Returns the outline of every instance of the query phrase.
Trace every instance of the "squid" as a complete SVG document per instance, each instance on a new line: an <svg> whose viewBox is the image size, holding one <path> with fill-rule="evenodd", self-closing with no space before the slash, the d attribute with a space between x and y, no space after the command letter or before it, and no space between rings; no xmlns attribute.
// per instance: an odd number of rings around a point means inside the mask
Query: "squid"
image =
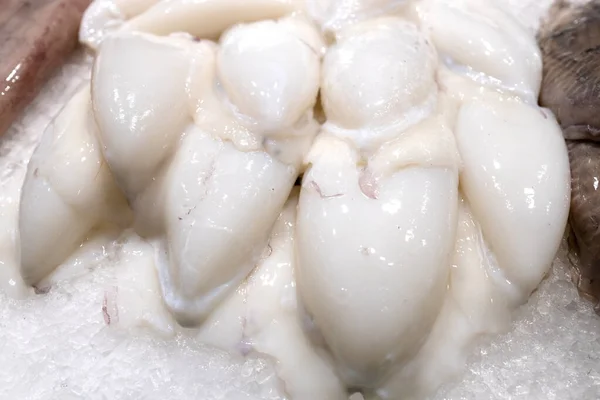
<svg viewBox="0 0 600 400"><path fill-rule="evenodd" d="M482 0L97 0L85 13L79 40L96 53L90 82L83 86L45 133L29 164L20 199L17 238L11 238L23 285L35 286L47 279L84 243L106 229L125 233L121 251L124 264L116 274L117 291L106 289L104 318L125 328L148 327L168 338L185 331L204 343L227 350L238 358L258 353L272 360L289 398L341 400L358 391L367 399L422 399L459 374L477 338L509 329L513 309L524 303L546 275L560 245L569 215L571 180L568 152L561 130L562 111L539 107L537 97L546 90L541 52L533 35L502 9Z"/></svg>
<svg viewBox="0 0 600 400"><path fill-rule="evenodd" d="M321 28L324 34L333 40L344 28L360 22L380 17L406 13L410 8L411 0L305 0L305 8L306 12Z"/></svg>
<svg viewBox="0 0 600 400"><path fill-rule="evenodd" d="M251 274L238 288L210 317L198 332L198 337L201 342L226 350L238 356L246 356L251 353L258 353L268 357L274 361L279 378L284 382L284 393L294 400L311 400L315 399L346 400L347 396L345 389L332 368L328 359L316 351L303 330L300 305L297 299L295 273L296 212L299 188L295 187L275 225L266 252Z"/></svg>
<svg viewBox="0 0 600 400"><path fill-rule="evenodd" d="M104 38L117 31L133 31L150 33L163 36L180 32L184 32L199 38L216 40L228 28L239 23L247 23L270 19L277 19L303 9L301 0L95 0L84 14L80 28L79 41L93 51L97 51Z"/></svg>
<svg viewBox="0 0 600 400"><path fill-rule="evenodd" d="M22 273L27 284L35 284L51 271L98 225L112 219L125 221L112 210L123 209L129 211L134 230L144 238L158 241L161 288L167 306L181 325L198 325L251 271L268 241L270 231L298 176L303 157L318 129L311 112L318 92L319 70L319 37L303 19L291 18L238 25L223 35L219 44L179 35L161 37L139 32L116 33L106 38L94 64L90 86L73 99L58 121L74 119L66 125L73 138L51 129L45 134L30 163L21 201L20 230ZM80 164L75 175L59 168L69 168L76 162ZM239 74L235 65L246 64L245 73ZM45 228L62 234L49 236L43 233ZM36 207L41 202L48 205L43 208Z"/></svg>
<svg viewBox="0 0 600 400"><path fill-rule="evenodd" d="M424 29L431 37L440 55L442 67L440 74L443 79L447 70L468 78L470 83L476 83L475 91L480 91L479 87L493 87L507 95L516 95L524 102L535 105L540 88L542 60L536 41L531 38L531 33L511 16L492 2L481 0L424 0L415 4L415 12ZM481 35L472 35L476 32Z"/></svg>
<svg viewBox="0 0 600 400"><path fill-rule="evenodd" d="M91 231L103 224L116 224L126 227L131 217L126 201L115 183L110 170L103 157L91 105L91 96L88 88L83 88L74 96L61 113L46 130L29 163L21 192L18 217L20 272L25 284L37 285L80 246Z"/></svg>
<svg viewBox="0 0 600 400"><path fill-rule="evenodd" d="M350 387L367 387L386 373L390 365L408 360L420 346L440 310L449 269L449 258L455 238L458 186L457 154L451 132L444 126L443 119L423 119L436 94L433 52L415 26L398 19L391 18L366 22L351 28L366 33L355 36L348 32L325 57L322 90L323 105L328 121L307 157L309 167L304 175L298 213L298 287L308 314L321 332L339 367L340 374ZM414 117L413 126L402 129L411 110ZM378 74L372 75L368 64L378 66ZM354 82L361 82L356 91L348 90ZM384 142L395 133L400 135L392 141ZM342 62L356 57L357 62ZM369 148L375 152L367 157Z"/></svg>
<svg viewBox="0 0 600 400"><path fill-rule="evenodd" d="M167 340L173 340L177 334L181 334L182 330L167 309L162 299L161 290L154 249L152 242L145 240L130 230L125 230L117 238L117 244L116 257L118 261L115 269L113 278L104 286L104 294L101 308L103 321L110 328L121 333L130 334L142 330L146 330ZM52 276L53 281L57 279L58 272Z"/></svg>
<svg viewBox="0 0 600 400"><path fill-rule="evenodd" d="M419 399L459 373L475 338L507 329L512 309L524 303L547 273L561 242L569 209L570 178L566 146L553 113L536 105L541 79L541 55L534 38L501 9L475 2L421 1L405 14L378 17L342 29L324 58L321 96L327 121L308 155L298 208L298 289L309 319L325 341L320 345L330 353L339 376L348 387L359 388L367 398L394 399Z"/></svg>

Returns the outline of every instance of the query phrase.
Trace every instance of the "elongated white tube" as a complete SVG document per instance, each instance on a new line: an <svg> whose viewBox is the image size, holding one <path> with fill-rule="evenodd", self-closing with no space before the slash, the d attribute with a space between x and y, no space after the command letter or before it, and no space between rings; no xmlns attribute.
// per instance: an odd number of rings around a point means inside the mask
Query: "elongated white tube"
<svg viewBox="0 0 600 400"><path fill-rule="evenodd" d="M346 400L347 396L344 388L329 363L319 355L302 330L296 291L295 266L295 239L296 211L299 190L295 189L292 193L274 227L267 247L255 269L239 287L211 316L203 326L198 337L204 342L244 356L251 353L260 353L274 360L279 378L284 382L286 394L296 400L326 399L331 400Z"/></svg>
<svg viewBox="0 0 600 400"><path fill-rule="evenodd" d="M268 240L271 229L290 192L297 175L297 169L279 162L264 152L240 152L231 144L194 130L188 133L169 169L165 185L165 223L169 246L168 270L163 267L163 287L166 303L181 324L194 325L203 321L224 298L237 288L254 267Z"/></svg>
<svg viewBox="0 0 600 400"><path fill-rule="evenodd" d="M202 39L215 39L228 28L239 23L248 23L263 20L280 18L302 9L302 0L175 0L167 1L163 0L142 14L130 20L124 28L128 30L141 31L161 35L166 35L178 32L185 32Z"/></svg>
<svg viewBox="0 0 600 400"><path fill-rule="evenodd" d="M458 178L456 164L413 159L406 163L401 162L387 174L377 177L368 168L361 173L356 151L339 139L327 136L317 139L309 157L311 167L305 174L299 206L298 227L299 289L307 309L322 333L338 364L339 371L348 385L368 386L375 384L393 364L408 360L420 346L440 310L448 277L449 259L454 240ZM397 141L397 148L411 147L411 141L420 141L417 127L415 133Z"/></svg>
<svg viewBox="0 0 600 400"><path fill-rule="evenodd" d="M96 136L97 130L91 109L89 85L85 85L72 99L45 132L29 164L21 195L19 218L21 273L26 283L36 284L67 258L80 244L92 228L105 221L112 221L126 225L130 219L129 213L121 211L127 209L124 198L114 183L112 175L104 159Z"/></svg>
<svg viewBox="0 0 600 400"><path fill-rule="evenodd" d="M79 32L79 41L90 49L97 51L104 38L122 28L126 21L142 13L160 1L161 0L94 0L83 14Z"/></svg>
<svg viewBox="0 0 600 400"><path fill-rule="evenodd" d="M506 278L517 291L521 300L525 299L540 282L552 263L559 246L567 220L570 198L570 173L566 148L560 129L554 118L537 107L513 101L506 101L499 96L494 100L490 97L484 102L467 102L459 112L456 127L457 142L464 164L461 184L475 216L480 223L485 237L495 255Z"/></svg>
<svg viewBox="0 0 600 400"><path fill-rule="evenodd" d="M493 2L478 0L425 0L416 4L417 11L422 25L426 28L447 67L481 84L517 94L530 103L536 104L541 82L541 55L534 37L510 15L498 7Z"/></svg>
<svg viewBox="0 0 600 400"><path fill-rule="evenodd" d="M495 266L493 258L486 249L479 225L473 217L466 202L461 198L459 202L456 242L450 270L450 277L443 306L424 345L410 362L399 366L376 391L381 399L395 399L420 400L444 383L459 376L464 367L467 358L480 337L487 334L503 332L510 326L512 308L509 303L507 295L494 273Z"/></svg>
<svg viewBox="0 0 600 400"><path fill-rule="evenodd" d="M270 231L299 173L303 157L316 132L317 126L312 117L312 108L316 101L319 78L319 37L310 24L301 19L291 18L276 22L262 22L237 26L223 37L220 46L204 41L199 43L182 36L159 37L139 32L121 32L106 39L96 61L93 78L94 109L106 158L135 212L137 231L146 236L163 237L164 253L160 260L162 289L167 306L181 325L200 325L219 303L233 291L253 269L268 239ZM142 69L146 71L143 77L137 73ZM259 92L249 81L259 85ZM240 64L246 68L240 73Z"/></svg>
<svg viewBox="0 0 600 400"><path fill-rule="evenodd" d="M203 45L173 38L162 38L140 33L121 33L107 38L94 64L92 79L92 96L95 118L99 127L99 138L107 161L121 187L131 202L149 184L167 158L171 156L182 132L192 120L185 91L186 83L193 57L202 55Z"/></svg>
<svg viewBox="0 0 600 400"><path fill-rule="evenodd" d="M304 175L298 215L298 286L307 311L322 334L335 360L338 373L348 386L375 388L394 367L411 359L422 345L443 304L455 234L459 163L453 137L442 116L431 117L437 94L434 80L435 54L415 26L396 18L381 18L350 27L325 59L323 102L328 121L308 156L309 169Z"/></svg>

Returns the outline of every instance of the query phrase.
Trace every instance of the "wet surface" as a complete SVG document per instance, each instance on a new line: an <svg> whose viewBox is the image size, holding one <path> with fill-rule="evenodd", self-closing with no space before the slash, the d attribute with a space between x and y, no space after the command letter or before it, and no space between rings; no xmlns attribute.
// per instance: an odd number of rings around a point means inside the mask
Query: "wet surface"
<svg viewBox="0 0 600 400"><path fill-rule="evenodd" d="M3 0L0 4L0 134L4 133L14 120L33 99L50 76L66 61L68 56L77 46L79 23L84 10L92 0Z"/></svg>

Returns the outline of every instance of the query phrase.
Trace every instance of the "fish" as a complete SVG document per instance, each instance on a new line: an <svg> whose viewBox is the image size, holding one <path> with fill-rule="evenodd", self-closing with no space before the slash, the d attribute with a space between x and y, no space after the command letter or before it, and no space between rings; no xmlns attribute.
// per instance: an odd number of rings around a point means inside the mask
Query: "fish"
<svg viewBox="0 0 600 400"><path fill-rule="evenodd" d="M600 194L598 190L600 178L600 68L600 1L594 0L580 5L561 0L553 4L541 26L537 38L543 61L542 82L539 100L540 105L552 111L560 124L568 149L572 187L568 237L570 258L574 281L583 297L590 299L594 304L596 312L600 315Z"/></svg>

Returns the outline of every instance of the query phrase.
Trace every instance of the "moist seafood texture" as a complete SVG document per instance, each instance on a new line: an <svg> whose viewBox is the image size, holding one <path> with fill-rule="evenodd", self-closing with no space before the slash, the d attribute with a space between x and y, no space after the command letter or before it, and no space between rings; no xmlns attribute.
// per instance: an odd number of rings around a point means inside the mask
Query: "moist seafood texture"
<svg viewBox="0 0 600 400"><path fill-rule="evenodd" d="M91 126L97 126L97 134L89 140L99 140L103 152L92 146L95 163L114 174L114 180L106 178L107 184L117 185L133 211L135 230L148 239L160 239L161 284L167 305L180 324L197 326L248 275L263 250L272 227L298 175L300 163L318 127L311 117L319 82L319 56L309 45L315 41L306 22L295 19L238 26L223 36L221 46L207 41L197 42L181 35L160 37L138 32L122 32L107 37L96 59L91 84L91 105L72 100L83 109L76 118L92 117ZM30 210L40 195L27 188L45 176L32 162L32 174L26 180L21 213L21 242L24 276L29 283L36 283L62 261L67 254L100 217L92 200L103 196L79 196L82 207L87 207L86 218L79 219L75 213L62 215L51 209ZM58 225L65 234L58 251L40 263L29 258L48 252L55 236L34 237L39 220ZM73 177L65 173L54 186L70 184L67 188L78 193L83 190L106 192L90 175L73 182ZM232 63L249 62L243 81L234 74ZM49 164L43 141L33 157ZM67 107L62 118L69 119L79 112ZM73 157L82 147L79 142L71 141ZM257 46L248 46L246 41L253 36ZM247 82L260 82L259 92ZM269 72L278 67L277 76ZM85 89L80 96L90 95Z"/></svg>
<svg viewBox="0 0 600 400"><path fill-rule="evenodd" d="M491 2L483 0L424 0L416 3L417 14L433 41L445 66L468 77L481 84L498 86L508 92L514 92L535 105L538 96L541 78L541 56L534 37L511 16ZM479 35L472 35L475 31Z"/></svg>
<svg viewBox="0 0 600 400"><path fill-rule="evenodd" d="M555 255L564 231L569 205L569 170L565 144L553 116L531 103L538 95L541 68L540 55L533 37L504 11L475 2L426 1L415 4L414 12L371 19L343 29L325 57L323 67L322 100L327 121L308 155L298 212L298 284L300 296L334 360L340 378L350 387L359 387L382 398L421 398L460 368L460 355L479 334L495 332L504 327L511 309L525 301L544 276ZM480 288L465 299L470 284ZM442 17L448 15L458 22L449 25ZM473 32L477 32L480 41L472 41Z"/></svg>
<svg viewBox="0 0 600 400"><path fill-rule="evenodd" d="M595 0L578 6L567 2L559 2L551 10L539 33L538 38L544 59L544 72L540 102L555 113L562 128L564 137L568 143L572 180L572 189L570 223L571 233L570 242L576 283L583 294L594 302L597 312L600 313L600 238L599 234L600 208L600 200L597 189L600 176L600 149L598 143L600 128L600 121L597 110L599 105L598 66L600 62L598 47L600 43L600 31L598 27L600 20L600 2Z"/></svg>
<svg viewBox="0 0 600 400"><path fill-rule="evenodd" d="M458 180L458 159L451 133L445 126L424 122L403 133L380 154L373 155L362 169L361 132L357 132L356 142L336 135L335 124L353 111L361 117L356 125L364 127L364 133L376 135L367 124L370 113L381 116L378 106L392 108L389 113L399 119L406 118L404 114L435 91L433 68L425 69L420 77L418 62L433 54L421 38L415 26L396 19L371 21L375 33L360 40L343 40L333 48L333 59L326 59L324 67L325 89L322 93L326 115L334 115L313 146L307 160L310 167L304 175L299 207L298 231L299 283L300 293L309 313L320 330L338 365L339 373L347 384L357 387L370 387L386 374L389 366L408 360L423 341L441 307L449 271L449 258L455 239ZM364 57L380 68L377 78L367 78L373 71L358 63L341 63L340 56L360 60L359 55L366 47L372 50ZM354 89L352 81L366 86ZM387 51L395 44L397 48L391 54ZM407 87L409 82L416 87L414 91ZM363 90L361 97L355 90ZM393 108L394 99L399 106Z"/></svg>
<svg viewBox="0 0 600 400"><path fill-rule="evenodd" d="M555 120L540 109L523 103L498 100L483 102L466 102L461 108L457 118L455 131L459 149L463 158L464 168L461 182L463 190L481 227L487 241L496 256L504 277L523 295L529 295L540 282L554 258L564 231L569 204L569 170L565 144Z"/></svg>
<svg viewBox="0 0 600 400"><path fill-rule="evenodd" d="M197 37L215 39L226 29L238 23L280 18L293 12L303 9L302 0L96 0L84 14L80 30L80 41L90 48L96 50L105 37L111 33L119 30L148 32L160 35L166 35L178 32L186 32Z"/></svg>
<svg viewBox="0 0 600 400"><path fill-rule="evenodd" d="M345 28L355 23L377 18L382 16L395 14L404 11L411 1L405 0L305 0L307 13L321 26L324 33L331 37L335 37Z"/></svg>
<svg viewBox="0 0 600 400"><path fill-rule="evenodd" d="M415 25L397 18L385 17L354 25L343 32L344 36L327 52L323 62L323 74L321 92L323 106L327 119L324 130L349 139L357 146L374 149L384 142L395 138L399 132L427 116L435 106L437 93L435 79L436 60L434 51Z"/></svg>
<svg viewBox="0 0 600 400"><path fill-rule="evenodd" d="M82 89L70 102L63 112L46 130L28 165L27 175L22 190L19 217L21 274L25 282L31 285L37 284L78 247L92 229L111 220L120 224L127 224L129 219L125 200L114 183L111 173L102 156L94 120L91 110L90 90Z"/></svg>
<svg viewBox="0 0 600 400"><path fill-rule="evenodd" d="M479 337L507 330L514 309L525 302L545 276L561 242L569 210L570 180L568 151L553 113L537 106L542 70L541 55L533 34L502 9L482 0L357 0L97 0L84 17L79 39L96 52L92 77L47 130L30 163L21 196L17 238L3 230L6 263L21 269L11 288L14 296L27 296L31 284L40 292L70 269L56 268L92 243L120 236L125 262L115 277L120 289L106 292L102 309L105 322L126 328L147 327L170 341L183 333L242 358L258 353L274 360L282 391L291 399L344 400L355 390L369 399L423 399L462 371L467 356ZM10 204L0 216L11 223ZM292 187L302 173L301 186Z"/></svg>
<svg viewBox="0 0 600 400"><path fill-rule="evenodd" d="M273 229L272 235L263 257L253 272L237 290L211 317L200 330L198 336L201 341L230 351L241 357L253 352L259 352L273 358L276 362L278 375L285 383L285 391L291 399L305 400L320 399L342 400L347 398L344 388L337 378L327 359L316 353L302 328L298 306L294 274L295 266L295 246L296 208L298 200L298 190L294 189L290 197Z"/></svg>

